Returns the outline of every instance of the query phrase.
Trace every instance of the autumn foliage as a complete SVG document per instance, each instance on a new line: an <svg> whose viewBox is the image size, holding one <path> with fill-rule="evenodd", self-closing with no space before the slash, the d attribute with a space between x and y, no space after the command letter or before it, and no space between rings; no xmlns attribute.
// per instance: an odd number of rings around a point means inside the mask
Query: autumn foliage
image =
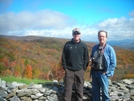
<svg viewBox="0 0 134 101"><path fill-rule="evenodd" d="M28 64L26 67L26 69L24 71L24 75L23 75L25 78L32 79L32 69L31 65Z"/></svg>
<svg viewBox="0 0 134 101"><path fill-rule="evenodd" d="M124 78L127 79L134 78L134 73L132 74L126 74L123 76L123 80Z"/></svg>
<svg viewBox="0 0 134 101"><path fill-rule="evenodd" d="M63 80L65 72L61 64L61 60L59 63L55 65L52 69L52 74L54 79L58 80L58 83L62 78Z"/></svg>
<svg viewBox="0 0 134 101"><path fill-rule="evenodd" d="M2 70L1 75L6 76L12 76L12 74L10 70L8 69L7 69L3 71Z"/></svg>
<svg viewBox="0 0 134 101"><path fill-rule="evenodd" d="M33 40L29 41L23 40L20 41L12 40L4 38L0 38L0 76L10 76L23 77L31 79L37 78L35 79L44 79L51 80L56 79L59 81L63 79L64 77L64 71L61 64L61 59L62 51L64 44L69 40L64 39L50 38L46 38L38 40ZM112 78L112 80L118 80L124 78L134 78L134 51L128 50L122 48L116 47L114 47L117 57L117 66L115 70L115 74ZM86 71L84 76L85 80L90 80L90 67L88 67ZM95 43L85 42L87 44L89 52L89 56L92 48Z"/></svg>

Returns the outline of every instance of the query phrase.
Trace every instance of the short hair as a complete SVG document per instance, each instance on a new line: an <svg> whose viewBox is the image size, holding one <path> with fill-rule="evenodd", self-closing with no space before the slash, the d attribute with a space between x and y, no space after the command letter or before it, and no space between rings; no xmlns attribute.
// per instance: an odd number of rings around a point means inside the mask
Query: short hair
<svg viewBox="0 0 134 101"><path fill-rule="evenodd" d="M108 35L107 31L103 30L100 30L98 33L98 38L101 32L105 32L106 33L106 37L108 37Z"/></svg>

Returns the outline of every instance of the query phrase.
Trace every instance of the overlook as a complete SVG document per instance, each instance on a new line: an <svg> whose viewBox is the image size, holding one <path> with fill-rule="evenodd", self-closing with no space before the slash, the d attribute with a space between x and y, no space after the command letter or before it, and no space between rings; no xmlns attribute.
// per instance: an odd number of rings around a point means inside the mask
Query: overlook
<svg viewBox="0 0 134 101"><path fill-rule="evenodd" d="M45 80L57 79L58 81L62 79L64 75L64 70L62 69L61 62L61 57L63 46L68 40L68 39L51 38L41 37L30 36L24 37L17 37L13 36L11 37L0 37L0 75L3 76L8 76L23 77L31 79L37 78L38 79L47 79ZM115 70L115 75L110 79L115 80L119 80L127 78L134 78L134 51L125 49L115 46L113 46L116 52L117 58L117 66ZM89 56L91 52L91 49L95 43L88 42L84 42L87 44L89 52ZM90 80L89 76L90 66L88 66L88 68L86 72L85 73L85 80Z"/></svg>

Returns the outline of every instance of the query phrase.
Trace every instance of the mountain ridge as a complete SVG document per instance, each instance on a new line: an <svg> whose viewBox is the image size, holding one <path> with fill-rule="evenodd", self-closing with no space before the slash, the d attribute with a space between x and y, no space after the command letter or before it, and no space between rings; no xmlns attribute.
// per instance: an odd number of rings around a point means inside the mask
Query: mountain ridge
<svg viewBox="0 0 134 101"><path fill-rule="evenodd" d="M56 39L65 40L69 40L71 39L61 38L51 37L37 36L31 36L33 35L25 36L14 36L0 35L0 37L7 38L12 40L25 41L26 41L41 40L49 38L50 39ZM118 40L111 41L107 41L107 43L113 46L115 46L130 50L134 50L134 40L129 40L125 39L127 40L116 41ZM93 44L97 44L99 42L87 41L83 41L87 43L88 43L88 42Z"/></svg>

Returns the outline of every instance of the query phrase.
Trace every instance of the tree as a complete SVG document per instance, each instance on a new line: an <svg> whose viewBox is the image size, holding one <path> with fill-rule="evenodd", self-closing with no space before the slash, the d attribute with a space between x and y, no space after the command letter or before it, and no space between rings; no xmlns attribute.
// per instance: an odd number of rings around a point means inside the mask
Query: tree
<svg viewBox="0 0 134 101"><path fill-rule="evenodd" d="M40 68L33 68L33 77L34 79L39 77L39 76L41 72L39 69Z"/></svg>
<svg viewBox="0 0 134 101"><path fill-rule="evenodd" d="M58 82L62 79L64 78L64 73L65 73L63 68L61 64L61 60L59 63L55 65L52 69L52 74L54 79L58 80Z"/></svg>
<svg viewBox="0 0 134 101"><path fill-rule="evenodd" d="M32 66L29 64L27 64L26 69L24 71L24 77L29 78L27 79L32 79Z"/></svg>

